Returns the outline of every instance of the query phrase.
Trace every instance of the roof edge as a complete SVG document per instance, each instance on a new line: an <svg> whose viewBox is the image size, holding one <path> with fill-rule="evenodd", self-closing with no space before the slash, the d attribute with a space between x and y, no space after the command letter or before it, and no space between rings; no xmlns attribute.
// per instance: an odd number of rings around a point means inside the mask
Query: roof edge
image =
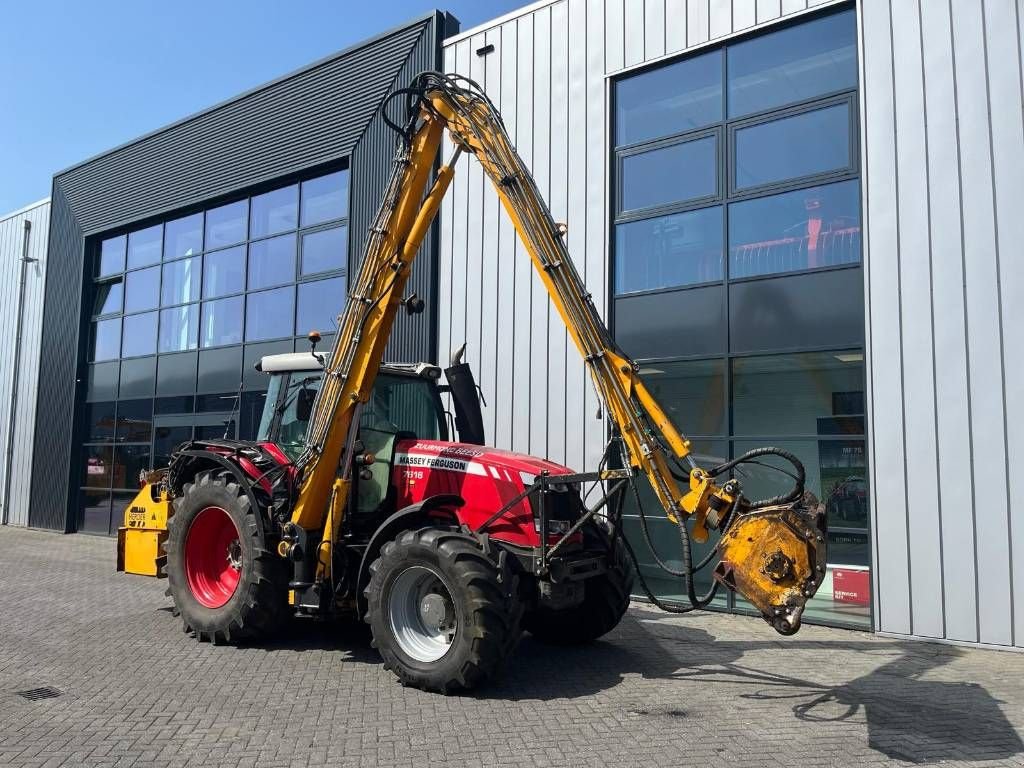
<svg viewBox="0 0 1024 768"><path fill-rule="evenodd" d="M407 22L395 26L338 51L331 53L303 66L260 84L212 105L204 108L82 160L53 174L54 180L100 159L221 109L255 94L312 70L338 58L349 55L416 25L425 24L434 20L439 11L434 9Z"/></svg>
<svg viewBox="0 0 1024 768"><path fill-rule="evenodd" d="M25 213L29 211L47 204L51 203L51 197L47 197L8 213L0 214L0 221L6 221L6 220Z"/></svg>
<svg viewBox="0 0 1024 768"><path fill-rule="evenodd" d="M446 47L469 38L473 36L492 29L512 20L549 6L556 4L565 0L536 0L536 1L478 25L465 31L460 32L442 41L442 47Z"/></svg>

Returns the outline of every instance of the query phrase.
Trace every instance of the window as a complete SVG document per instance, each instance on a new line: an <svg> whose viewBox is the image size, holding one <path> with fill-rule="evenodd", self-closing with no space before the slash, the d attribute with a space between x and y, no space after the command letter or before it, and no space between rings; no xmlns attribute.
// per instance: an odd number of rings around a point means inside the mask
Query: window
<svg viewBox="0 0 1024 768"><path fill-rule="evenodd" d="M251 206L250 237L255 239L297 228L298 200L298 185L294 185L276 190L252 198Z"/></svg>
<svg viewBox="0 0 1024 768"><path fill-rule="evenodd" d="M192 257L163 265L161 305L167 306L197 301L200 295L201 258Z"/></svg>
<svg viewBox="0 0 1024 768"><path fill-rule="evenodd" d="M809 188L731 204L729 214L729 269L731 277L736 278L855 263L859 262L861 250L860 194L858 181L853 180L829 185Z"/></svg>
<svg viewBox="0 0 1024 768"><path fill-rule="evenodd" d="M125 280L125 289L124 312L134 312L156 308L158 304L160 279L160 267L152 267L127 273Z"/></svg>
<svg viewBox="0 0 1024 768"><path fill-rule="evenodd" d="M121 333L121 317L95 322L94 327L91 359L95 361L113 360L119 358L119 353Z"/></svg>
<svg viewBox="0 0 1024 768"><path fill-rule="evenodd" d="M202 327L201 332L202 344L203 348L242 343L243 313L244 301L242 296L233 297L204 303L202 309Z"/></svg>
<svg viewBox="0 0 1024 768"><path fill-rule="evenodd" d="M721 280L723 275L722 210L720 206L621 224L616 227L616 292L620 294L641 290L648 290Z"/></svg>
<svg viewBox="0 0 1024 768"><path fill-rule="evenodd" d="M337 327L336 318L340 313L345 301L345 282L343 277L301 283L298 287L298 301L296 333L305 334L315 329L322 334L334 332Z"/></svg>
<svg viewBox="0 0 1024 768"><path fill-rule="evenodd" d="M721 435L727 433L727 411L725 377L725 362L721 359L663 362L642 365L639 373L645 384L657 401L662 404L676 428L690 435Z"/></svg>
<svg viewBox="0 0 1024 768"><path fill-rule="evenodd" d="M236 247L210 253L205 256L203 278L203 298L212 298L242 292L245 287L245 246Z"/></svg>
<svg viewBox="0 0 1024 768"><path fill-rule="evenodd" d="M146 229L130 233L128 237L127 258L127 268L132 269L157 263L161 260L162 232L162 225L156 225Z"/></svg>
<svg viewBox="0 0 1024 768"><path fill-rule="evenodd" d="M119 277L97 284L94 301L93 314L98 316L121 312L123 297L123 280Z"/></svg>
<svg viewBox="0 0 1024 768"><path fill-rule="evenodd" d="M295 281L296 235L289 234L252 243L249 248L248 285L249 290L256 290L284 284Z"/></svg>
<svg viewBox="0 0 1024 768"><path fill-rule="evenodd" d="M246 341L258 341L294 335L294 300L295 288L289 287L249 294L245 337Z"/></svg>
<svg viewBox="0 0 1024 768"><path fill-rule="evenodd" d="M348 170L338 172L307 181L302 183L301 192L302 207L301 212L301 226L306 227L346 217L348 216L349 176Z"/></svg>
<svg viewBox="0 0 1024 768"><path fill-rule="evenodd" d="M682 133L722 121L723 112L722 83L722 52L715 51L623 79L616 84L615 92L616 108L616 138L619 145L627 145Z"/></svg>
<svg viewBox="0 0 1024 768"><path fill-rule="evenodd" d="M322 230L302 236L301 275L307 275L344 268L347 251L347 227L338 227L330 229Z"/></svg>
<svg viewBox="0 0 1024 768"><path fill-rule="evenodd" d="M614 84L616 164L614 262L616 294L685 288L720 281L859 264L861 256L856 99L856 36L854 12L844 10L620 79ZM725 231L730 255L727 266L720 261Z"/></svg>
<svg viewBox="0 0 1024 768"><path fill-rule="evenodd" d="M198 312L198 304L193 304L160 311L159 352L163 353L190 350L197 348Z"/></svg>
<svg viewBox="0 0 1024 768"><path fill-rule="evenodd" d="M206 232L205 249L210 250L236 244L245 240L247 232L248 200L243 200L206 211Z"/></svg>
<svg viewBox="0 0 1024 768"><path fill-rule="evenodd" d="M118 237L103 240L100 247L100 254L97 272L97 277L103 277L124 271L127 238L124 234Z"/></svg>
<svg viewBox="0 0 1024 768"><path fill-rule="evenodd" d="M157 327L157 312L152 312L126 316L123 322L123 334L121 356L125 358L139 356L150 355L156 353Z"/></svg>
<svg viewBox="0 0 1024 768"><path fill-rule="evenodd" d="M199 213L169 222L165 225L164 240L164 259L169 260L197 254L203 250L203 215Z"/></svg>

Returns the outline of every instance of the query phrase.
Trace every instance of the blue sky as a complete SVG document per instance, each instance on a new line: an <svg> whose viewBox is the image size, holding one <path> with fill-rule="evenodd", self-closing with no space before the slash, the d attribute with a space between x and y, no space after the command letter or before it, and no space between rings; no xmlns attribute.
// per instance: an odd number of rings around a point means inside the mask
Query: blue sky
<svg viewBox="0 0 1024 768"><path fill-rule="evenodd" d="M440 7L458 16L464 30L526 4L529 0L452 0L440 6L414 0L291 0L176 0L167 3L148 0L13 2L4 10L4 42L0 49L0 214L49 196L52 174L79 161L383 31Z"/></svg>

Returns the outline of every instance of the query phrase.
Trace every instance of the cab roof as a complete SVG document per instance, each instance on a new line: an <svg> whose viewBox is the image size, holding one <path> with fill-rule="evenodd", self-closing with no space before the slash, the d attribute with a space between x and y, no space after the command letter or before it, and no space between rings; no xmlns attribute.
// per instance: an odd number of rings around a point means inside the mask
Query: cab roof
<svg viewBox="0 0 1024 768"><path fill-rule="evenodd" d="M266 373L277 373L299 371L315 371L322 370L322 363L318 357L309 352L293 352L264 356L256 365L257 370ZM439 379L441 371L439 367L428 363L384 363L381 368L381 372L397 375L405 375Z"/></svg>

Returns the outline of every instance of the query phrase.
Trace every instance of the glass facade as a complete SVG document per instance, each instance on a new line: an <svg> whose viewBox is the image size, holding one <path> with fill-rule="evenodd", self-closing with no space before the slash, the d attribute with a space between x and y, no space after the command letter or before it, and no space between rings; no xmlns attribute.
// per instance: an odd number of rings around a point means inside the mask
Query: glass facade
<svg viewBox="0 0 1024 768"><path fill-rule="evenodd" d="M856 29L854 11L844 9L620 79L614 85L616 162L613 189L613 325L617 338L642 366L639 372L679 429L691 439L700 464L712 464L770 444L794 452L806 464L808 488L825 502L830 526L828 575L805 618L863 627L871 622L867 573L870 562L864 407L863 304L860 300L861 220L858 166ZM645 534L635 499L628 502L626 523L650 585L665 598L684 600L682 580L665 574L647 548L647 537L665 566L681 568L680 538L645 487L639 500L648 520ZM774 495L789 487L790 478L767 466L749 465L738 476L751 499ZM741 599L719 595L718 606L740 610L747 608ZM711 584L706 573L696 580L699 593ZM694 547L697 560L706 548Z"/></svg>
<svg viewBox="0 0 1024 768"><path fill-rule="evenodd" d="M82 441L78 531L107 534L115 532L138 485L139 472L165 465L174 446L194 437L254 436L267 380L251 368L261 356L307 348L305 337L310 330L319 330L329 342L347 295L349 171L339 170L139 229L99 239L90 249L94 276L88 301L93 310L87 353L87 386L80 419Z"/></svg>

